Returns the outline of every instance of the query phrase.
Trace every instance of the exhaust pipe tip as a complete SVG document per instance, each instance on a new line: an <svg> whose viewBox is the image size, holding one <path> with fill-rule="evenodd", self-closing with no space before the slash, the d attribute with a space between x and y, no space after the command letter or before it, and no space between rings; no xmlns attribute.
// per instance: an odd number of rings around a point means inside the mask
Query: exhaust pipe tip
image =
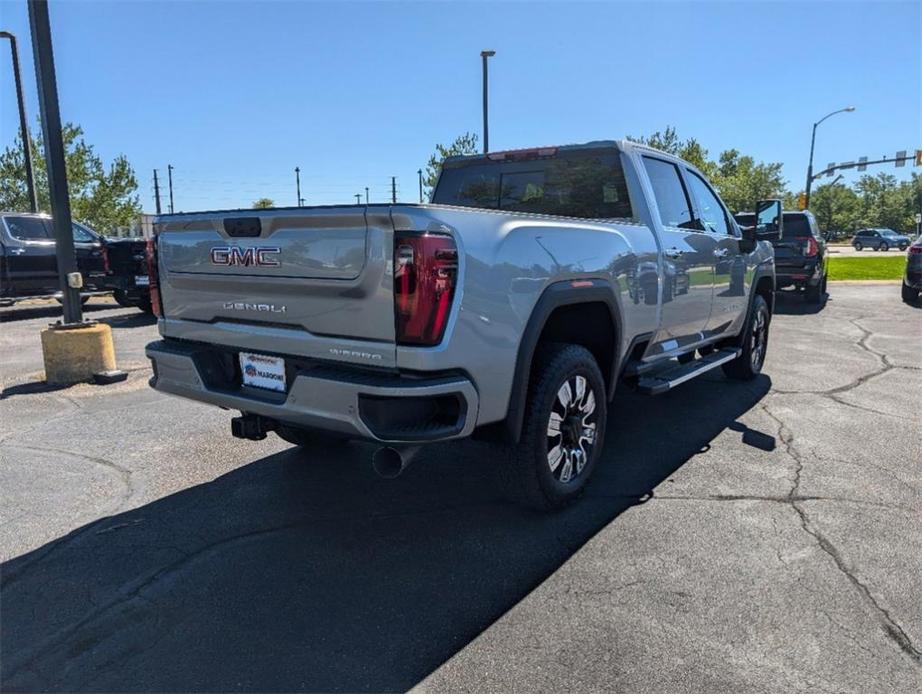
<svg viewBox="0 0 922 694"><path fill-rule="evenodd" d="M402 453L393 447L381 447L374 452L372 458L372 465L375 472L381 477L387 479L392 479L398 477L406 466Z"/></svg>
<svg viewBox="0 0 922 694"><path fill-rule="evenodd" d="M406 468L412 460L418 450L418 447L404 448L400 449L388 446L384 446L376 450L372 456L372 465L375 472L381 477L387 479L392 479L398 477Z"/></svg>

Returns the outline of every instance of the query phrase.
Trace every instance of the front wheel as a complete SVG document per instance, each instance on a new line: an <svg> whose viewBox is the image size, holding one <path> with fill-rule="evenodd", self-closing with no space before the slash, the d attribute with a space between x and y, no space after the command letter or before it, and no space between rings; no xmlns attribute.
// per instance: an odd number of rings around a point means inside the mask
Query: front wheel
<svg viewBox="0 0 922 694"><path fill-rule="evenodd" d="M761 295L756 295L744 329L741 342L742 352L737 358L722 365L722 369L728 377L738 380L750 380L756 377L761 371L767 351L770 314L767 303Z"/></svg>
<svg viewBox="0 0 922 694"><path fill-rule="evenodd" d="M889 246L886 242L879 244L878 250L882 252L886 252L889 250Z"/></svg>
<svg viewBox="0 0 922 694"><path fill-rule="evenodd" d="M906 284L905 279L902 285L902 300L907 303L914 303L918 301L920 293L920 290Z"/></svg>
<svg viewBox="0 0 922 694"><path fill-rule="evenodd" d="M569 344L549 344L541 347L535 357L528 390L525 418L519 443L512 447L508 460L503 469L507 491L514 500L537 510L549 510L563 507L582 493L597 462L603 445L607 410L607 400L602 375L593 355L585 347Z"/></svg>

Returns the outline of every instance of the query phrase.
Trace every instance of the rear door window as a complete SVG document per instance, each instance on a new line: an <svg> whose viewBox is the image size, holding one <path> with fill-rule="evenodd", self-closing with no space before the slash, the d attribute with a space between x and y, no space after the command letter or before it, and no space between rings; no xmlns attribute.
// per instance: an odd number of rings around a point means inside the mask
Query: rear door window
<svg viewBox="0 0 922 694"><path fill-rule="evenodd" d="M584 218L631 218L633 214L619 152L609 149L603 151L583 150L561 151L550 157L505 161L475 160L445 167L433 197L433 203Z"/></svg>
<svg viewBox="0 0 922 694"><path fill-rule="evenodd" d="M7 217L6 221L10 234L14 237L21 240L49 240L52 236L48 225L45 219L34 217Z"/></svg>
<svg viewBox="0 0 922 694"><path fill-rule="evenodd" d="M697 229L692 216L690 202L677 167L672 163L651 157L643 156L643 163L652 186L655 199L663 225L685 229Z"/></svg>

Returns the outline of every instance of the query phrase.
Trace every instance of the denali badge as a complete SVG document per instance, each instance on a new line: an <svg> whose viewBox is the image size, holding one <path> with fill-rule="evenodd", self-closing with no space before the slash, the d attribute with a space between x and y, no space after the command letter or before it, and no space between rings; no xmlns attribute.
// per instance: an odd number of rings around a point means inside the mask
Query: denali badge
<svg viewBox="0 0 922 694"><path fill-rule="evenodd" d="M237 266L280 267L280 261L275 256L280 253L280 248L276 246L259 246L242 249L236 246L219 246L211 249L210 256L212 264L224 266Z"/></svg>
<svg viewBox="0 0 922 694"><path fill-rule="evenodd" d="M224 302L222 307L226 310L255 311L259 312L280 313L285 313L287 309L285 305L278 305L262 303L238 302Z"/></svg>

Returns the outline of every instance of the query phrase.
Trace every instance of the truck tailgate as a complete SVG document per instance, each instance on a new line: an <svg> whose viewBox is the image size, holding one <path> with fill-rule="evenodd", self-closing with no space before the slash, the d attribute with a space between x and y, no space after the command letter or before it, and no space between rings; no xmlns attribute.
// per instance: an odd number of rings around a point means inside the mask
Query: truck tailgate
<svg viewBox="0 0 922 694"><path fill-rule="evenodd" d="M162 217L156 226L159 276L163 313L163 335L257 350L387 366L394 364L395 350L392 262L393 232L388 207L351 206L205 213Z"/></svg>

